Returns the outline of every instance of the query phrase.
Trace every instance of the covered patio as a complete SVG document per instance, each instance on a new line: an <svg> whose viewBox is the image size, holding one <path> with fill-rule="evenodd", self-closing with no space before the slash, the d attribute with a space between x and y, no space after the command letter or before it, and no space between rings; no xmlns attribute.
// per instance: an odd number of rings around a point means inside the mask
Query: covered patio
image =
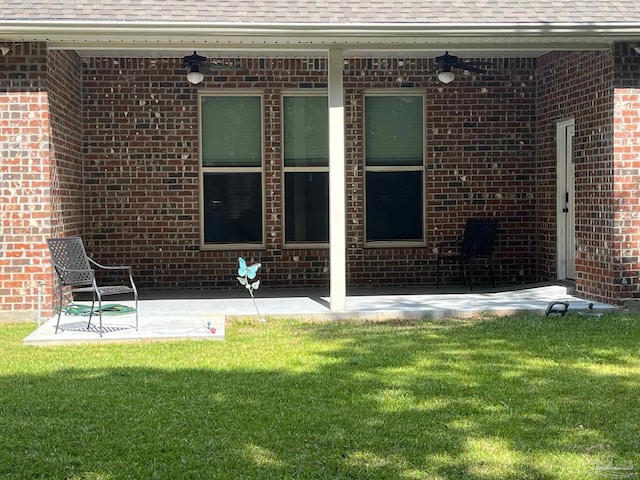
<svg viewBox="0 0 640 480"><path fill-rule="evenodd" d="M322 292L310 304L337 316L353 314L351 289L427 289L436 284L435 261L440 246L457 238L468 218L489 217L500 221L495 260L499 282L512 286L571 280L581 298L618 305L640 298L637 195L639 191L640 13L633 2L610 0L597 9L542 3L525 6L508 0L492 6L468 2L452 6L456 14L442 16L442 7L423 2L394 3L334 2L327 8L304 2L202 2L196 10L184 9L180 2L124 2L113 0L78 7L66 0L54 6L39 0L27 11L18 4L7 5L0 23L0 78L4 81L0 113L9 159L2 165L4 245L0 276L0 319L26 318L40 308L40 294L49 313L56 308L55 289L46 238L80 235L97 261L132 265L141 290L229 293L238 256L263 264L263 282L295 299L299 288ZM216 136L232 119L247 127L224 131L234 137L227 147L251 145L244 158L218 158L222 143ZM183 61L197 51L213 70L203 73ZM286 151L290 137L303 146L301 155ZM455 55L460 62L440 64L442 56ZM209 226L221 214L225 229Z"/></svg>
<svg viewBox="0 0 640 480"><path fill-rule="evenodd" d="M221 292L148 292L141 295L139 305L139 330L133 329L133 315L103 316L104 333L101 339L98 332L96 318L88 331L86 317L63 315L60 324L60 330L55 334L56 317L44 319L35 331L23 340L26 345L63 345L100 342L155 341L187 339L208 340L224 340L226 321L243 320L265 322L289 319L300 319L310 321L335 321L353 319L372 321L393 321L431 319L479 318L489 316L500 316L527 312L543 315L551 302L569 302L568 313L598 314L616 310L613 305L589 301L575 295L573 287L554 283L545 283L506 288L477 287L472 291L462 286L442 288L350 289L346 299L346 309L339 312L331 311L328 292L324 291L264 289L257 295L255 304L245 291ZM132 305L127 300L122 305Z"/></svg>

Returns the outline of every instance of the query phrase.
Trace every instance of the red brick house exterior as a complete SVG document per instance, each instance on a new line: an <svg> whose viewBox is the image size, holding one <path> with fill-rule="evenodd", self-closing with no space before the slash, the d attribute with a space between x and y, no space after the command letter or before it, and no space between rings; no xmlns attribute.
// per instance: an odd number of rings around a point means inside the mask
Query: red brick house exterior
<svg viewBox="0 0 640 480"><path fill-rule="evenodd" d="M99 262L132 264L140 289L236 289L234 273L238 255L263 263L262 283L271 287L327 287L329 283L329 247L285 247L282 219L282 91L327 89L327 59L322 55L257 54L232 57L244 70L209 76L196 87L187 82L179 58L194 48L186 47L172 55L148 53L126 56L107 45L96 54L19 37L4 25L0 27L0 44L9 50L0 57L0 195L0 320L32 319L42 302L45 314L54 308L54 282L46 238L82 234L88 250ZM434 247L459 235L467 217L494 216L501 222L496 258L498 283L509 284L557 280L556 121L569 118L575 119L575 146L576 292L589 299L618 304L640 298L640 53L640 14L635 7L635 34L610 42L610 48L553 50L538 55L478 56L493 67L485 74L459 74L453 83L444 86L434 75L433 54L345 56L343 73L346 204L346 281L348 286L435 286ZM264 246L248 249L200 249L200 223L198 91L259 90L263 103ZM374 246L365 244L363 92L413 90L424 92L424 197L425 239L420 246Z"/></svg>

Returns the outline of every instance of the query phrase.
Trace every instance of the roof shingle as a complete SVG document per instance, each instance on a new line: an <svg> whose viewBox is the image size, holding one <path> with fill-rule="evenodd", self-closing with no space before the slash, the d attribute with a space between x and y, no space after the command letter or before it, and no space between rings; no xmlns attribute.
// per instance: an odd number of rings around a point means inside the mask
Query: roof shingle
<svg viewBox="0 0 640 480"><path fill-rule="evenodd" d="M174 22L219 23L286 24L290 23L349 24L404 23L447 24L487 23L494 24L558 23L585 24L640 23L640 1L636 0L533 0L525 2L514 0L455 0L451 2L439 2L420 0L211 0L56 0L32 0L26 9L24 0L0 0L0 18L5 21L67 21L90 22L149 22L170 23Z"/></svg>

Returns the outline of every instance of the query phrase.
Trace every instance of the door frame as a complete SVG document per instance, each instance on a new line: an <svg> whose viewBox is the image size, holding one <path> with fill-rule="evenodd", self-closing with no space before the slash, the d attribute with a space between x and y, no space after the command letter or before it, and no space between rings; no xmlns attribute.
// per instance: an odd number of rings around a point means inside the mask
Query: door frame
<svg viewBox="0 0 640 480"><path fill-rule="evenodd" d="M573 248L575 253L575 169L573 173L574 183L567 193L568 173L571 177L567 163L567 148L574 137L568 138L567 132L571 127L575 133L575 118L568 118L556 121L556 136L557 176L556 197L557 241L556 248L557 256L556 268L558 280L573 280L575 276L575 254L571 257L567 254L568 248ZM571 165L575 165L574 158L572 149ZM568 238L573 233L573 239ZM573 225L567 225L572 221Z"/></svg>

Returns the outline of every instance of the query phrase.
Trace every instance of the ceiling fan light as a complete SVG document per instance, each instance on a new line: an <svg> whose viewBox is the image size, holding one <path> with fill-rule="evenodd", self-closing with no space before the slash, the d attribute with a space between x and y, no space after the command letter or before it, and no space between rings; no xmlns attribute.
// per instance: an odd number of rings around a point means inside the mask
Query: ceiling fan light
<svg viewBox="0 0 640 480"><path fill-rule="evenodd" d="M193 65L192 64L191 69L187 75L187 80L192 84L198 84L203 81L204 77L204 76L199 70L198 66L197 65Z"/></svg>
<svg viewBox="0 0 640 480"><path fill-rule="evenodd" d="M443 83L447 84L453 81L455 77L454 73L450 71L440 71L437 76L439 81Z"/></svg>
<svg viewBox="0 0 640 480"><path fill-rule="evenodd" d="M187 80L192 84L198 84L203 81L204 77L204 75L200 72L189 72L187 75Z"/></svg>

